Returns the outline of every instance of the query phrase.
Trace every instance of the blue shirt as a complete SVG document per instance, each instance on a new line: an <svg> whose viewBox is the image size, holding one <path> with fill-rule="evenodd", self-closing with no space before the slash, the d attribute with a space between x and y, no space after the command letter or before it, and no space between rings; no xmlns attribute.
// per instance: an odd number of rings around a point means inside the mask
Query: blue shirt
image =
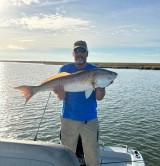
<svg viewBox="0 0 160 166"><path fill-rule="evenodd" d="M97 106L97 102L95 96L95 91L93 91L89 98L86 99L85 94L85 92L66 92L66 96L63 102L62 115L63 118L67 118L72 120L81 121L87 121L93 119L97 117L97 109L96 111ZM83 69L77 69L74 63L71 63L64 65L60 68L59 72L63 72L74 73L83 70L89 70L87 69L97 68L97 67L93 65L88 63Z"/></svg>

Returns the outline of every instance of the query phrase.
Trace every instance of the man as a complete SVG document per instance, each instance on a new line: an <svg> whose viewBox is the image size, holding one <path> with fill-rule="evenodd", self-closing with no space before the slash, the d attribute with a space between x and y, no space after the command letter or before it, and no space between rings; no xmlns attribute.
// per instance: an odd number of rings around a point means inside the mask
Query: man
<svg viewBox="0 0 160 166"><path fill-rule="evenodd" d="M97 107L97 101L95 100L101 100L104 98L105 94L105 88L96 88L88 99L85 98L85 93L83 92L66 92L64 91L64 87L60 86L59 86L54 89L54 91L60 100L63 100L62 116L61 121L61 143L67 146L75 152L76 152L76 149L79 136L81 136L85 160L87 166L98 166L99 164L99 150L98 145L99 147L98 140L99 126L96 107ZM87 45L85 41L80 40L75 42L73 47L73 51L74 63L70 63L62 66L59 72L63 72L74 73L79 71L86 70L93 68L97 68L97 67L91 64L87 63L88 51Z"/></svg>

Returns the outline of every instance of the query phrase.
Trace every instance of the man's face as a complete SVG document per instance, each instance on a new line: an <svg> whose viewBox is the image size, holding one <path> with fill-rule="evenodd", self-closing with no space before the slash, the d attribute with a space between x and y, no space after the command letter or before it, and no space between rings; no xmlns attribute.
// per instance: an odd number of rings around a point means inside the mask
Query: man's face
<svg viewBox="0 0 160 166"><path fill-rule="evenodd" d="M85 48L79 47L77 49L76 47L73 51L73 54L75 62L77 65L84 65L86 62L86 60L88 56L88 52Z"/></svg>

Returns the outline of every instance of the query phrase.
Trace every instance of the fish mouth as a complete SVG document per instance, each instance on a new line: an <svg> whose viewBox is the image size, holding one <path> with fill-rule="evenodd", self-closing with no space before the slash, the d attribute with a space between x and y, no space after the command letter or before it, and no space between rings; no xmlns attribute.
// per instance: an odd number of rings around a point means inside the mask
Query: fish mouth
<svg viewBox="0 0 160 166"><path fill-rule="evenodd" d="M118 75L115 71L113 74L115 78L118 76Z"/></svg>

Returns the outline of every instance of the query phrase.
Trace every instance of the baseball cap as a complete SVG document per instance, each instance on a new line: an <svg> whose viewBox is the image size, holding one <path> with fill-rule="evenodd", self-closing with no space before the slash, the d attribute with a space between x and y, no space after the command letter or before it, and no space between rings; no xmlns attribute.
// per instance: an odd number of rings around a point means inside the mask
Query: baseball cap
<svg viewBox="0 0 160 166"><path fill-rule="evenodd" d="M80 47L85 48L87 50L88 50L87 45L88 44L84 41L80 40L78 42L77 40L74 44L73 49Z"/></svg>

